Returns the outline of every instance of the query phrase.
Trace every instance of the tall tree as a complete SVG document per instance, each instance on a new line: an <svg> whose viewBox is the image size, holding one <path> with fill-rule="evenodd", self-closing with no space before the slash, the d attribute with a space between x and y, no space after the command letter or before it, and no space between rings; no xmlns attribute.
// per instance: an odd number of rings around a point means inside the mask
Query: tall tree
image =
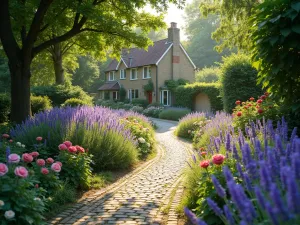
<svg viewBox="0 0 300 225"><path fill-rule="evenodd" d="M149 40L144 34L151 29L156 29L163 25L162 16L155 16L140 10L148 4L160 11L167 9L169 2L180 4L185 1L173 0L83 0L42 0L38 1L32 0L0 0L0 35L1 43L9 61L9 66L11 77L11 95L12 99L11 119L19 123L26 119L31 114L30 103L30 80L31 74L30 67L33 60L38 54L53 45L64 42L82 33L86 33L95 32L101 34L104 43L108 46L112 46L116 54L121 47L125 45L129 46L133 43L140 47L145 47L149 44ZM52 34L48 27L61 27L65 24L70 25L68 21L72 21L72 26L68 29L59 29L54 37L45 33ZM133 30L134 27L141 27L143 31L141 35L137 35ZM64 21L67 23L60 23Z"/></svg>
<svg viewBox="0 0 300 225"><path fill-rule="evenodd" d="M249 43L251 25L249 22L249 18L253 15L256 6L264 0L202 0L201 7L201 11L205 17L206 16L211 13L220 15L220 24L212 35L213 39L220 43L216 48L220 52L227 48L239 47L238 49L249 51L250 46L250 41Z"/></svg>
<svg viewBox="0 0 300 225"><path fill-rule="evenodd" d="M185 45L187 51L190 56L197 67L202 68L211 66L215 64L215 62L221 62L222 56L228 54L228 49L221 54L215 50L215 46L217 46L217 42L211 38L213 31L218 27L219 23L219 17L216 15L210 15L204 19L201 15L199 8L201 0L195 0L190 4L185 7L184 21L185 19L185 31L187 35L187 41Z"/></svg>

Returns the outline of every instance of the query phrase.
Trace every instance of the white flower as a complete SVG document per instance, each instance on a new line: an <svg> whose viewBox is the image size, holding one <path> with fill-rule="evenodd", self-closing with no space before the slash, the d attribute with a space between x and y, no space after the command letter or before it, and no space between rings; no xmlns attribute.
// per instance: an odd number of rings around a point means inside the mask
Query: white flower
<svg viewBox="0 0 300 225"><path fill-rule="evenodd" d="M24 148L25 148L25 145L24 144L20 145Z"/></svg>
<svg viewBox="0 0 300 225"><path fill-rule="evenodd" d="M20 142L16 142L16 145L19 147L21 147L22 144Z"/></svg>
<svg viewBox="0 0 300 225"><path fill-rule="evenodd" d="M144 138L140 137L139 139L138 137L138 141L141 143L145 143L146 142Z"/></svg>
<svg viewBox="0 0 300 225"><path fill-rule="evenodd" d="M150 146L150 143L147 143L147 147L150 148L151 144Z"/></svg>
<svg viewBox="0 0 300 225"><path fill-rule="evenodd" d="M36 201L41 201L41 199L37 197L33 199Z"/></svg>
<svg viewBox="0 0 300 225"><path fill-rule="evenodd" d="M11 210L7 211L6 211L4 215L5 218L7 219L11 219L15 217L15 212Z"/></svg>
<svg viewBox="0 0 300 225"><path fill-rule="evenodd" d="M4 206L4 201L0 200L0 207Z"/></svg>

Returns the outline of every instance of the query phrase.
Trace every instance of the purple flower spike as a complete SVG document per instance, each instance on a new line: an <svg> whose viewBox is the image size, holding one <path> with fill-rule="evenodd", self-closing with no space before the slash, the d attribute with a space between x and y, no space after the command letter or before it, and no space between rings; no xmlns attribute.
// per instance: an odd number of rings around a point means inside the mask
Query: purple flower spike
<svg viewBox="0 0 300 225"><path fill-rule="evenodd" d="M296 179L299 180L300 178L300 154L296 153L295 153L291 156L292 162L292 167L296 176Z"/></svg>
<svg viewBox="0 0 300 225"><path fill-rule="evenodd" d="M6 162L8 163L9 162L8 157L11 153L10 147L8 145L6 148Z"/></svg>
<svg viewBox="0 0 300 225"><path fill-rule="evenodd" d="M194 163L196 163L196 156L194 155L192 155L192 160L193 158Z"/></svg>
<svg viewBox="0 0 300 225"><path fill-rule="evenodd" d="M300 204L299 206L300 198L300 194L299 190L297 186L297 181L296 183L295 177L293 174L289 174L289 175L287 178L287 198L288 208L291 212L296 214L299 213L300 213Z"/></svg>
<svg viewBox="0 0 300 225"><path fill-rule="evenodd" d="M248 191L251 192L252 192L253 188L252 187L251 181L248 175L244 173L244 179L245 185Z"/></svg>
<svg viewBox="0 0 300 225"><path fill-rule="evenodd" d="M244 174L242 168L242 167L238 162L236 166L236 167L239 174L242 179L244 180Z"/></svg>
<svg viewBox="0 0 300 225"><path fill-rule="evenodd" d="M275 147L278 152L280 152L281 155L285 154L284 153L282 142L280 137L277 133L275 136L275 143L276 147Z"/></svg>
<svg viewBox="0 0 300 225"><path fill-rule="evenodd" d="M233 156L238 162L240 159L240 158L235 144L233 144L232 153L233 151Z"/></svg>
<svg viewBox="0 0 300 225"><path fill-rule="evenodd" d="M246 223L243 219L241 222L240 220L240 225L248 225L248 223Z"/></svg>
<svg viewBox="0 0 300 225"><path fill-rule="evenodd" d="M257 200L257 201L261 208L265 210L266 208L266 201L261 191L261 188L257 186L255 186L254 190Z"/></svg>
<svg viewBox="0 0 300 225"><path fill-rule="evenodd" d="M206 199L209 206L214 212L217 216L222 216L223 214L223 213L222 209L219 208L217 204L218 203L215 203L212 199L208 198Z"/></svg>
<svg viewBox="0 0 300 225"><path fill-rule="evenodd" d="M229 225L234 225L236 224L233 216L230 210L227 205L224 205L223 209L224 211L224 213Z"/></svg>
<svg viewBox="0 0 300 225"><path fill-rule="evenodd" d="M260 182L261 186L265 189L263 190L269 190L270 186L272 182L271 178L271 174L266 164L264 163L266 162L260 162Z"/></svg>
<svg viewBox="0 0 300 225"><path fill-rule="evenodd" d="M283 220L285 220L289 219L289 215L285 205L284 204L282 198L278 189L276 185L272 183L270 195L273 201L274 205L276 209L276 211L278 211Z"/></svg>
<svg viewBox="0 0 300 225"><path fill-rule="evenodd" d="M234 179L230 170L228 167L229 166L224 166L223 169L223 173L225 177L227 183L228 182L235 180Z"/></svg>
<svg viewBox="0 0 300 225"><path fill-rule="evenodd" d="M184 207L184 212L185 214L191 222L195 225L208 225L205 222L197 218L197 216L191 211L186 207Z"/></svg>
<svg viewBox="0 0 300 225"><path fill-rule="evenodd" d="M277 212L275 207L274 209L270 204L270 203L267 202L266 205L266 210L272 222L272 224L277 225L279 225L280 224L278 220L278 215L277 217L278 210Z"/></svg>
<svg viewBox="0 0 300 225"><path fill-rule="evenodd" d="M229 132L227 132L226 136L225 147L227 151L231 151L231 136Z"/></svg>
<svg viewBox="0 0 300 225"><path fill-rule="evenodd" d="M225 190L219 182L217 178L213 175L212 174L211 178L217 193L221 198L223 198L227 195L226 194Z"/></svg>
<svg viewBox="0 0 300 225"><path fill-rule="evenodd" d="M245 166L246 165L252 161L251 155L251 151L250 147L248 143L245 143L242 149L243 162Z"/></svg>

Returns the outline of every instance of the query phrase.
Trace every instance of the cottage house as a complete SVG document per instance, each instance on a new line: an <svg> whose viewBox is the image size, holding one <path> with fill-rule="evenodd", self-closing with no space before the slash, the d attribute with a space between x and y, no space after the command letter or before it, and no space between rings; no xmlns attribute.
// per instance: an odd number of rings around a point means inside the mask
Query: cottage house
<svg viewBox="0 0 300 225"><path fill-rule="evenodd" d="M172 94L165 85L166 80L172 80L184 79L194 83L195 77L195 66L180 42L180 29L178 28L176 23L172 22L170 28L168 28L168 38L153 43L147 50L136 48L132 48L127 51L123 50L120 60L113 60L109 65L105 72L106 78L106 83L99 88L100 94L100 98L105 99L117 100L120 99L120 90L121 88L126 90L126 98L132 101L132 99L146 99L149 103L159 102L166 106L171 106L173 101Z"/></svg>

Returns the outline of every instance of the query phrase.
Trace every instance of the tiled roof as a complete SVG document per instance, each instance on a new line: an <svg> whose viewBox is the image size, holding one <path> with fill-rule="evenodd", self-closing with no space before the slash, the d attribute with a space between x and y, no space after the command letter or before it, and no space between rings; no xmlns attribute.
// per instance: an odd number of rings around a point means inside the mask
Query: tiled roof
<svg viewBox="0 0 300 225"><path fill-rule="evenodd" d="M167 42L167 39L162 39L164 40L157 41L153 43L153 45L148 47L148 51L138 48L133 48L128 51L124 54L122 54L122 58L127 66L128 68L132 68L141 66L148 65L156 64L170 46L173 43ZM116 70L117 67L119 63L115 58L109 65L106 71L111 71ZM130 57L131 59L131 64L130 61Z"/></svg>
<svg viewBox="0 0 300 225"><path fill-rule="evenodd" d="M120 88L120 86L118 82L116 81L110 81L106 82L98 89L99 91L112 90L119 90Z"/></svg>

